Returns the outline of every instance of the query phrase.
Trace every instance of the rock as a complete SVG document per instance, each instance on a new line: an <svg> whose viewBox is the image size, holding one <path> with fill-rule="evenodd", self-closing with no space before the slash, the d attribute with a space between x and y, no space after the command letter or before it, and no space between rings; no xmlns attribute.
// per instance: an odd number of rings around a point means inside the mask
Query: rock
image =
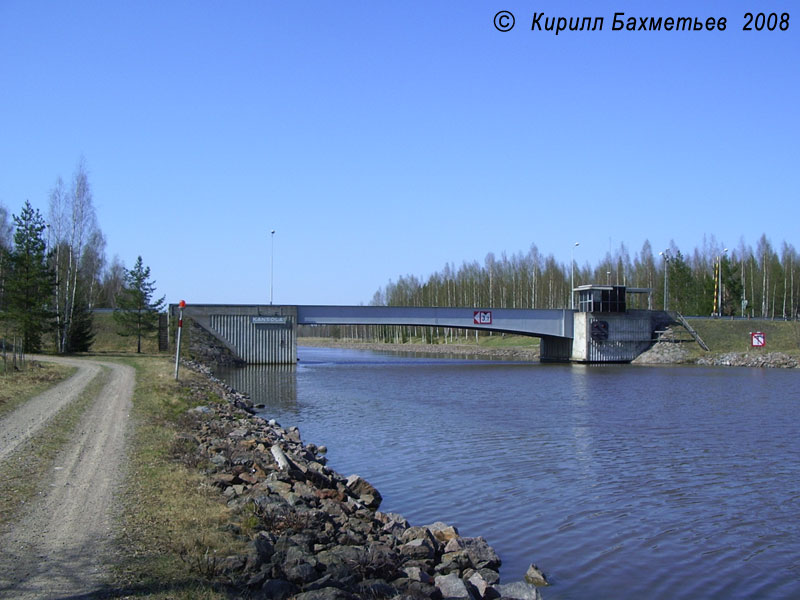
<svg viewBox="0 0 800 600"><path fill-rule="evenodd" d="M367 579L358 584L358 594L360 598L391 598L397 594L397 589L385 581L380 579Z"/></svg>
<svg viewBox="0 0 800 600"><path fill-rule="evenodd" d="M408 579L414 581L418 581L429 584L434 584L434 579L427 573L418 567L406 567L404 571Z"/></svg>
<svg viewBox="0 0 800 600"><path fill-rule="evenodd" d="M228 460L221 454L214 454L208 459L211 463L218 467L224 467L228 464Z"/></svg>
<svg viewBox="0 0 800 600"><path fill-rule="evenodd" d="M228 437L235 439L243 439L251 432L245 427L241 427L243 428L238 428L233 430L229 432Z"/></svg>
<svg viewBox="0 0 800 600"><path fill-rule="evenodd" d="M357 475L351 475L346 482L346 486L355 496L361 502L370 509L377 510L382 500L381 494L369 482Z"/></svg>
<svg viewBox="0 0 800 600"><path fill-rule="evenodd" d="M283 571L287 579L294 584L300 585L311 582L318 578L318 574L315 568L308 562L294 562L283 566Z"/></svg>
<svg viewBox="0 0 800 600"><path fill-rule="evenodd" d="M232 484L235 477L232 473L217 473L212 478L212 484L218 487L226 487Z"/></svg>
<svg viewBox="0 0 800 600"><path fill-rule="evenodd" d="M293 584L287 581L279 579L267 579L261 587L260 594L251 596L255 598L262 598L265 600L286 600L296 593L298 588Z"/></svg>
<svg viewBox="0 0 800 600"><path fill-rule="evenodd" d="M279 444L274 444L270 449L273 456L280 470L284 471L288 471L290 468L290 464L284 452Z"/></svg>
<svg viewBox="0 0 800 600"><path fill-rule="evenodd" d="M185 419L192 432L178 435L196 445L195 452L232 511L242 510L242 527L230 525L234 535L242 535L245 521L253 536L247 555L224 560L224 575L229 579L233 594L241 597L310 600L347 600L359 598L392 598L396 600L449 597L470 600L490 600L497 597L499 558L483 538L461 538L456 528L439 521L423 527L410 525L402 515L378 512L382 497L375 487L357 474L346 478L325 466L324 446L303 445L298 428L282 429L276 422L249 415L242 406L248 399L206 373L208 384L195 380L182 383L201 399L209 397L209 387L228 401L210 406L202 418Z"/></svg>
<svg viewBox="0 0 800 600"><path fill-rule="evenodd" d="M434 558L435 554L435 549L428 540L422 538L418 538L400 546L398 549L401 555L411 559L422 560Z"/></svg>
<svg viewBox="0 0 800 600"><path fill-rule="evenodd" d="M438 544L435 538L426 527L413 526L408 528L402 532L400 538L404 543L416 539L423 539L428 540L435 548Z"/></svg>
<svg viewBox="0 0 800 600"><path fill-rule="evenodd" d="M475 572L468 578L467 583L473 587L478 597L484 600L492 600L500 597L500 593L492 587L492 583L486 580L479 572Z"/></svg>
<svg viewBox="0 0 800 600"><path fill-rule="evenodd" d="M458 599L479 600L468 588L462 579L456 573L452 573L447 575L439 576L435 577L435 586L441 592L443 599Z"/></svg>
<svg viewBox="0 0 800 600"><path fill-rule="evenodd" d="M320 589L301 593L294 596L292 600L359 600L358 597L350 593L335 587L328 587Z"/></svg>
<svg viewBox="0 0 800 600"><path fill-rule="evenodd" d="M549 586L545 575L535 564L531 564L528 569L524 577L524 579L526 582L535 586Z"/></svg>
<svg viewBox="0 0 800 600"><path fill-rule="evenodd" d="M482 536L475 538L461 538L465 545L465 548L473 567L477 570L485 567L496 571L501 566L501 562L495 551L486 541Z"/></svg>
<svg viewBox="0 0 800 600"><path fill-rule="evenodd" d="M541 594L538 588L521 581L505 584L498 585L494 588L500 593L503 600L542 600Z"/></svg>
<svg viewBox="0 0 800 600"><path fill-rule="evenodd" d="M275 536L272 534L265 531L260 531L254 538L252 543L261 562L269 562L271 559L274 552L274 548Z"/></svg>
<svg viewBox="0 0 800 600"><path fill-rule="evenodd" d="M461 576L463 576L465 570L473 566L469 556L467 552L463 550L450 553L444 553L435 569L437 573L446 574L453 572L457 573Z"/></svg>
<svg viewBox="0 0 800 600"><path fill-rule="evenodd" d="M488 569L486 568L482 568L477 571L489 584L494 586L498 584L500 580L499 573L495 570Z"/></svg>
<svg viewBox="0 0 800 600"><path fill-rule="evenodd" d="M428 530L432 533L437 540L443 543L446 543L451 540L459 537L458 530L454 527L441 522L436 522L427 526Z"/></svg>

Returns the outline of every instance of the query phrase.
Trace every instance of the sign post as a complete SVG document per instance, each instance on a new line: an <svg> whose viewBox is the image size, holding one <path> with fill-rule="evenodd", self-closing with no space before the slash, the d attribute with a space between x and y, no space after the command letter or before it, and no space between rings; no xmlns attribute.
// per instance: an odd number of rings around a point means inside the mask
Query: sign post
<svg viewBox="0 0 800 600"><path fill-rule="evenodd" d="M179 367L179 361L181 345L182 319L183 309L186 305L185 301L181 300L179 304L179 318L177 332L176 352L175 365L175 380L178 381Z"/></svg>

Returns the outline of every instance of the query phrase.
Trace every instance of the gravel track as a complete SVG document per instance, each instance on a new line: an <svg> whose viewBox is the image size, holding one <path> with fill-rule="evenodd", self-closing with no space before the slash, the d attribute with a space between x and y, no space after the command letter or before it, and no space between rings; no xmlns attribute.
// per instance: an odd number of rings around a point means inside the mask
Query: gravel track
<svg viewBox="0 0 800 600"><path fill-rule="evenodd" d="M10 454L6 444L16 447L45 423L62 407L76 398L103 366L111 370L110 378L83 417L72 440L61 452L49 482L45 482L42 492L0 537L0 598L39 599L89 598L101 593L107 560L113 553L115 494L123 476L128 420L135 381L134 370L128 366L91 360L80 360L57 357L35 357L40 360L78 366L79 370L73 377L32 400L0 421L0 437L3 441L3 456Z"/></svg>
<svg viewBox="0 0 800 600"><path fill-rule="evenodd" d="M100 364L72 359L60 359L51 361L70 366L78 367L78 371L69 378L23 404L0 420L0 462L8 456L21 444L28 440L37 430L43 426L64 407L77 398L88 383L101 371ZM35 360L49 361L50 357L29 357Z"/></svg>

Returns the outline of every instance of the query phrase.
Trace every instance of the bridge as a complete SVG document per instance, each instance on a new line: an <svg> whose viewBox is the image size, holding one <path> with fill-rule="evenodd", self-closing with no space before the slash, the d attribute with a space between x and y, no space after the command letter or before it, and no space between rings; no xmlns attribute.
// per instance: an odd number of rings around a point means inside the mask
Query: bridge
<svg viewBox="0 0 800 600"><path fill-rule="evenodd" d="M183 309L184 315L217 341L238 360L250 364L293 364L297 360L296 331L297 325L350 325L443 327L491 331L539 337L541 361L610 362L628 362L652 345L655 330L672 320L664 311L626 310L625 293L642 293L643 289L626 291L625 286L582 286L576 289L580 296L579 309L516 309L481 307L456 308L436 307L335 306L315 305L258 305L189 304ZM173 321L178 315L178 305L169 305Z"/></svg>

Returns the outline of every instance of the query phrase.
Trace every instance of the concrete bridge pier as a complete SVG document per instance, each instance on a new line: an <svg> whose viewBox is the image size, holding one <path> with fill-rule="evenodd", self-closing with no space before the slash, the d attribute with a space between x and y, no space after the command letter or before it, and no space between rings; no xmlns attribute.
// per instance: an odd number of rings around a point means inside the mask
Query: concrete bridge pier
<svg viewBox="0 0 800 600"><path fill-rule="evenodd" d="M207 305L189 305L184 310L184 315L220 341L234 357L248 364L294 364L297 360L296 327L297 321L297 308L293 306L255 305ZM174 304L169 307L174 314Z"/></svg>

